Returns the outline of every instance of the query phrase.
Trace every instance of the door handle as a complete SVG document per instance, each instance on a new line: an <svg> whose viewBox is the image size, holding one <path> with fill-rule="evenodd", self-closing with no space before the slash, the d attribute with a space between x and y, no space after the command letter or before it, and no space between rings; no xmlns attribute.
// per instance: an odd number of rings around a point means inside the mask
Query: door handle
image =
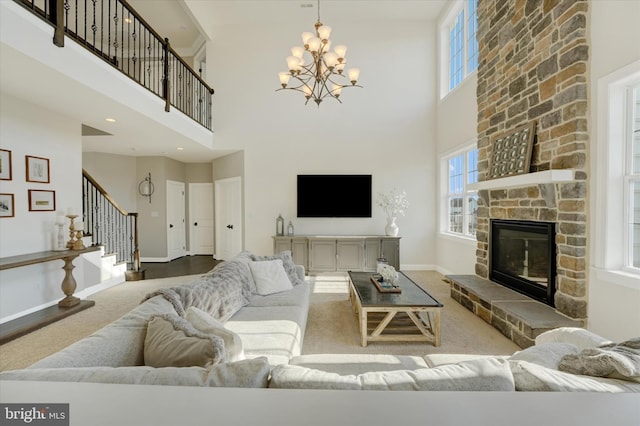
<svg viewBox="0 0 640 426"><path fill-rule="evenodd" d="M228 224L230 225L227 225L228 230L229 229L233 229L233 225L232 224Z"/></svg>
<svg viewBox="0 0 640 426"><path fill-rule="evenodd" d="M173 228L174 227L173 224L170 224L170 228Z"/></svg>
<svg viewBox="0 0 640 426"><path fill-rule="evenodd" d="M195 221L194 226L198 226L198 223L196 222Z"/></svg>

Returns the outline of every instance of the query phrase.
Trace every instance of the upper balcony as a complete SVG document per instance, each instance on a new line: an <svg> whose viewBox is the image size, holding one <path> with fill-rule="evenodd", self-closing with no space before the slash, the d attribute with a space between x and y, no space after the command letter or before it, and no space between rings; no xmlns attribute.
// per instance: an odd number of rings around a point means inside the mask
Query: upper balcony
<svg viewBox="0 0 640 426"><path fill-rule="evenodd" d="M213 155L212 108L213 90L171 46L170 41L159 34L127 3L121 0L14 0L0 3L0 50L3 60L0 92L26 100L61 114L78 119L82 124L102 130L114 136L83 137L83 150L135 156L165 156L184 162L207 162ZM117 124L105 123L105 117L117 116ZM177 152L176 147L184 147L184 151Z"/></svg>

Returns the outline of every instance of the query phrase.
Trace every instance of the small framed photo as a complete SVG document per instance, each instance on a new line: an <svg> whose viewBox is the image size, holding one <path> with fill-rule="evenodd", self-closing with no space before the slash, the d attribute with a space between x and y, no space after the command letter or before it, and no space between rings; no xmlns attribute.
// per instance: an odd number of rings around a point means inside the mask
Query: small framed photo
<svg viewBox="0 0 640 426"><path fill-rule="evenodd" d="M14 202L14 194L6 193L0 193L0 217L15 217Z"/></svg>
<svg viewBox="0 0 640 426"><path fill-rule="evenodd" d="M0 149L0 180L12 180L12 158L11 151L3 149Z"/></svg>
<svg viewBox="0 0 640 426"><path fill-rule="evenodd" d="M55 195L55 191L51 190L28 190L29 211L56 211Z"/></svg>
<svg viewBox="0 0 640 426"><path fill-rule="evenodd" d="M50 183L49 159L40 157L30 156L26 156L26 181L29 182Z"/></svg>

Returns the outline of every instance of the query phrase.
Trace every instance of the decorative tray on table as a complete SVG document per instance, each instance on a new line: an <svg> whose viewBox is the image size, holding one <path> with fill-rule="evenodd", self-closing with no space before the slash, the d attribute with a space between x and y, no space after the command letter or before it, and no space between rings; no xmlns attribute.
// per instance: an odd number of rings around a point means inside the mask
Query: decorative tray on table
<svg viewBox="0 0 640 426"><path fill-rule="evenodd" d="M384 293L401 293L401 288L398 286L388 281L384 281L382 277L378 274L373 274L370 278L374 285L375 285L379 292Z"/></svg>

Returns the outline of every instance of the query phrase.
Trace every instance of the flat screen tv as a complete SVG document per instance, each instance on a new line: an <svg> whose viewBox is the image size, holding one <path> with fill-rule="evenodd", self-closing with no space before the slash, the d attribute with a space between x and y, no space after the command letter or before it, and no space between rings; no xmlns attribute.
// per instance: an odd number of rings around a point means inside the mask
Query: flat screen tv
<svg viewBox="0 0 640 426"><path fill-rule="evenodd" d="M372 217L372 175L351 175L317 174L315 175L297 175L297 217L302 218L361 218Z"/></svg>

